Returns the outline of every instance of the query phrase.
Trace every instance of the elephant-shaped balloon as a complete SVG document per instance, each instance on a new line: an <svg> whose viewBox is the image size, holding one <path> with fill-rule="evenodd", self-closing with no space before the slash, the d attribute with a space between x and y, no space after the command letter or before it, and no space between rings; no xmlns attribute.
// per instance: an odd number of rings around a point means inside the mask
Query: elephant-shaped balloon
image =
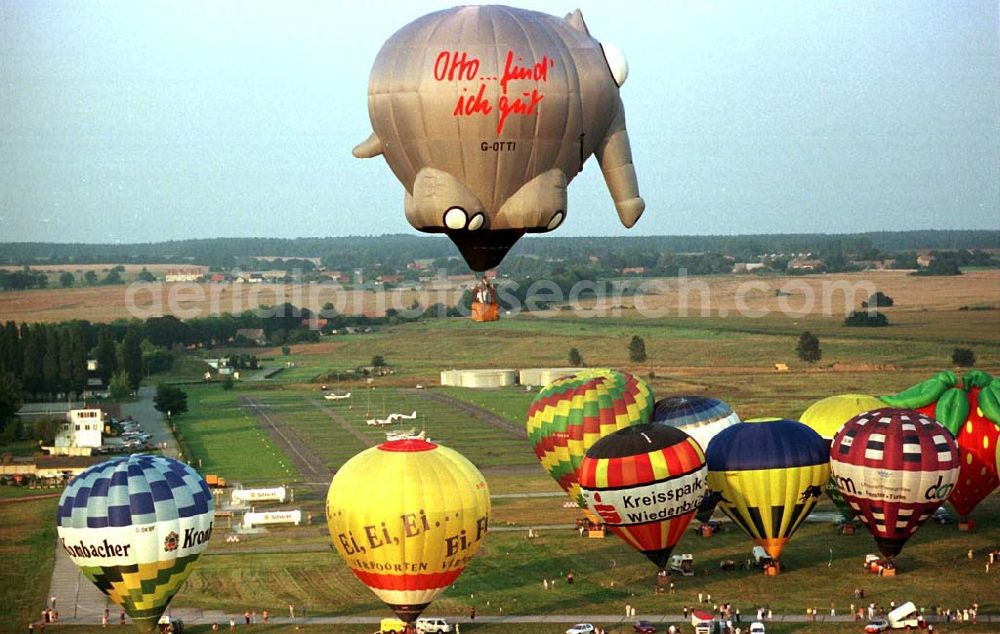
<svg viewBox="0 0 1000 634"><path fill-rule="evenodd" d="M444 233L454 242L472 269L481 271L497 266L522 234L552 231L566 219L568 185L590 155L596 155L622 223L630 228L643 212L619 88L628 74L627 63L620 51L591 37L579 10L561 19L547 14L502 6L461 6L426 15L401 28L384 44L375 61L369 84L369 113L374 133L352 151L358 159L382 155L406 191L404 204L407 221L420 232Z"/></svg>

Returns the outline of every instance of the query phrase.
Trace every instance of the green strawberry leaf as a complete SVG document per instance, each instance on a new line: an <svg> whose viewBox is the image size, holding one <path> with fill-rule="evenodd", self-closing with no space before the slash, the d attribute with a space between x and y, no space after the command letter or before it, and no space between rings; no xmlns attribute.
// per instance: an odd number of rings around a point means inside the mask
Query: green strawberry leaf
<svg viewBox="0 0 1000 634"><path fill-rule="evenodd" d="M993 381L993 377L984 371L978 370L972 370L964 375L963 380L964 389L968 390L972 387L984 388Z"/></svg>
<svg viewBox="0 0 1000 634"><path fill-rule="evenodd" d="M945 370L937 373L932 377L941 381L946 384L950 387L955 387L959 385L957 376L951 371Z"/></svg>
<svg viewBox="0 0 1000 634"><path fill-rule="evenodd" d="M978 405L986 418L1000 425L1000 378L996 378L979 392L979 401Z"/></svg>
<svg viewBox="0 0 1000 634"><path fill-rule="evenodd" d="M892 407L913 408L923 407L938 400L945 391L954 387L957 382L956 377L950 372L952 381L948 383L940 378L946 372L941 372L933 377L911 387L896 395L883 396L879 398Z"/></svg>
<svg viewBox="0 0 1000 634"><path fill-rule="evenodd" d="M951 432L953 436L957 436L968 417L970 408L966 393L958 388L950 388L939 399L935 407L935 418Z"/></svg>

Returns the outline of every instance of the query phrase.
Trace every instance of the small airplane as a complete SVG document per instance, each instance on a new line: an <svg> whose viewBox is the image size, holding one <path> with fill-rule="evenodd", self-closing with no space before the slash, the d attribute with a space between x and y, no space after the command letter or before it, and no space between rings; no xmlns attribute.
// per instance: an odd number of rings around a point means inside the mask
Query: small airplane
<svg viewBox="0 0 1000 634"><path fill-rule="evenodd" d="M328 393L324 395L324 399L329 400L340 400L349 399L351 396L351 392L342 395L338 395L333 393Z"/></svg>
<svg viewBox="0 0 1000 634"><path fill-rule="evenodd" d="M411 428L406 431L386 432L386 437L387 441L405 440L412 439L426 440L428 441L431 439L425 435L425 431L423 431L416 433L415 428Z"/></svg>
<svg viewBox="0 0 1000 634"><path fill-rule="evenodd" d="M408 415L396 413L389 414L386 418L387 421L395 422L401 420L415 420L418 412L414 411Z"/></svg>

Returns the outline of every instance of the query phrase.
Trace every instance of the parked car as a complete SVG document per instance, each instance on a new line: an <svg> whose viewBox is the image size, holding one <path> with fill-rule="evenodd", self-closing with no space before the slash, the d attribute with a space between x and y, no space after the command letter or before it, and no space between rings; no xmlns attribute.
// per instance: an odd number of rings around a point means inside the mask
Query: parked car
<svg viewBox="0 0 1000 634"><path fill-rule="evenodd" d="M749 631L750 634L765 634L766 630L765 631L765 626L761 621L756 621L751 624Z"/></svg>
<svg viewBox="0 0 1000 634"><path fill-rule="evenodd" d="M954 523L954 518L948 510L944 506L940 506L932 515L931 519L941 525L949 525Z"/></svg>
<svg viewBox="0 0 1000 634"><path fill-rule="evenodd" d="M593 634L595 628L592 624L588 623L581 623L575 625L567 630L566 629L566 634Z"/></svg>
<svg viewBox="0 0 1000 634"><path fill-rule="evenodd" d="M879 619L868 622L863 630L867 634L875 634L889 630L890 627L888 622L884 619Z"/></svg>
<svg viewBox="0 0 1000 634"><path fill-rule="evenodd" d="M448 633L453 630L444 618L423 617L416 620L415 625L417 632L421 634L429 634Z"/></svg>
<svg viewBox="0 0 1000 634"><path fill-rule="evenodd" d="M656 632L656 628L650 621L644 620L640 620L635 622L633 626L633 631L637 633L644 634L651 634Z"/></svg>

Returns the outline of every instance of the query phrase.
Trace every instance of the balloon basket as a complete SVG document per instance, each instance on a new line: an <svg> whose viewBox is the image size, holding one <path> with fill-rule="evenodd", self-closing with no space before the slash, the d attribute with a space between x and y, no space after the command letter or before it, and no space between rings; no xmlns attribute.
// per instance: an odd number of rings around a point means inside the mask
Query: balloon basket
<svg viewBox="0 0 1000 634"><path fill-rule="evenodd" d="M894 568L890 568L884 567L881 572L881 576L887 576L892 577L896 576L896 569Z"/></svg>
<svg viewBox="0 0 1000 634"><path fill-rule="evenodd" d="M965 519L958 522L958 530L965 532L974 532L976 528L976 522L972 519Z"/></svg>
<svg viewBox="0 0 1000 634"><path fill-rule="evenodd" d="M713 534L713 528L708 523L701 525L700 530L702 537L707 538L711 537Z"/></svg>
<svg viewBox="0 0 1000 634"><path fill-rule="evenodd" d="M486 303L474 302L472 305L472 312L471 316L474 322L484 322L499 321L499 309L497 304L493 303Z"/></svg>
<svg viewBox="0 0 1000 634"><path fill-rule="evenodd" d="M780 563L776 562L772 562L764 566L763 571L766 576L777 576L780 571Z"/></svg>
<svg viewBox="0 0 1000 634"><path fill-rule="evenodd" d="M841 535L855 535L855 529L854 525L849 523L845 523L841 528Z"/></svg>

